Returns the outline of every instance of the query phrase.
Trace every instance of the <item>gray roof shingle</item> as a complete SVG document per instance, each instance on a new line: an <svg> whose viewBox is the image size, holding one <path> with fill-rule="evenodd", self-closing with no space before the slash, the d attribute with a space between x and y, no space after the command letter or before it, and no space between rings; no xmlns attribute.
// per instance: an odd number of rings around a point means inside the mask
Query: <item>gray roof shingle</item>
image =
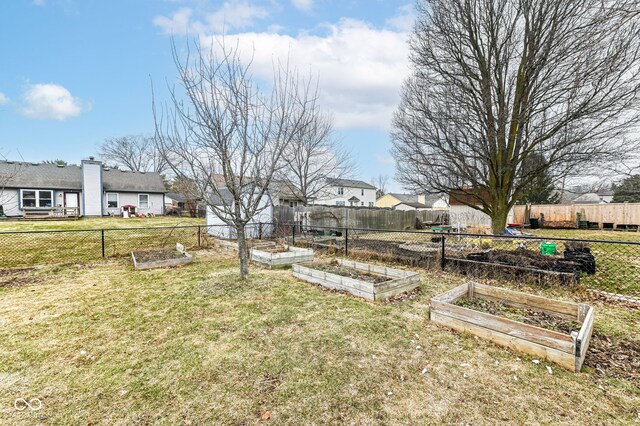
<svg viewBox="0 0 640 426"><path fill-rule="evenodd" d="M69 190L82 190L82 170L80 166L76 165L59 166L54 164L0 161L0 178L6 188L35 188ZM166 191L160 174L152 172L147 173L109 169L103 169L103 183L105 191L164 193Z"/></svg>
<svg viewBox="0 0 640 426"><path fill-rule="evenodd" d="M371 189L375 190L376 187L363 181L359 180L345 179L331 178L327 178L327 183L332 186L341 187L361 188L364 189Z"/></svg>

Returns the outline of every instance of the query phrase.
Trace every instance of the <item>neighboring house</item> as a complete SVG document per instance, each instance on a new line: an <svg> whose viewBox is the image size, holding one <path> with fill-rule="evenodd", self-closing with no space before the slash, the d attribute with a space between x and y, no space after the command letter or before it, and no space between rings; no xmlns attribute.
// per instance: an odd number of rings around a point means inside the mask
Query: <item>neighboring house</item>
<svg viewBox="0 0 640 426"><path fill-rule="evenodd" d="M295 207L299 205L303 205L303 197L301 196L301 192L296 186L289 182L280 180L272 180L272 181L269 187L269 193L274 206L286 206Z"/></svg>
<svg viewBox="0 0 640 426"><path fill-rule="evenodd" d="M384 195L376 200L376 207L389 208L393 208L397 210L448 210L449 207L447 198L441 195L421 194L419 195L409 194L389 193Z"/></svg>
<svg viewBox="0 0 640 426"><path fill-rule="evenodd" d="M345 179L327 178L326 187L317 197L312 204L319 205L350 206L356 206L375 207L376 201L376 187L365 182L358 180Z"/></svg>
<svg viewBox="0 0 640 426"><path fill-rule="evenodd" d="M166 207L172 207L182 209L184 209L187 201L187 199L184 195L177 193L169 192L165 194L164 202Z"/></svg>
<svg viewBox="0 0 640 426"><path fill-rule="evenodd" d="M601 204L610 203L613 198L613 191L607 190L602 190L597 192L592 192L583 194L577 197L573 200L573 204Z"/></svg>
<svg viewBox="0 0 640 426"><path fill-rule="evenodd" d="M157 173L150 173L118 170L105 167L91 156L89 160L82 160L81 166L5 161L0 161L0 175L10 176L3 184L0 194L0 202L7 216L21 216L25 210L45 212L57 208L78 208L80 216L101 216L121 213L123 205L134 205L138 213L162 214L164 210L164 197L165 189L161 176Z"/></svg>

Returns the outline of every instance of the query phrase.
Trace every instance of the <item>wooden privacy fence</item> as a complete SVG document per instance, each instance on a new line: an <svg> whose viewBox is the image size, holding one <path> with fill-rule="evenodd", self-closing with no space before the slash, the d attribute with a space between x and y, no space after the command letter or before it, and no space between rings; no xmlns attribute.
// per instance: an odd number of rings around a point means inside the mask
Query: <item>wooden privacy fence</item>
<svg viewBox="0 0 640 426"><path fill-rule="evenodd" d="M301 206L295 207L279 206L274 208L273 215L275 221L279 223L300 223L305 226L310 227L343 228L393 229L416 229L416 218L426 225L448 223L448 211L428 210L420 211L414 210L404 211L381 208L357 207L311 206Z"/></svg>
<svg viewBox="0 0 640 426"><path fill-rule="evenodd" d="M640 203L609 203L605 204L563 204L519 205L514 207L514 219L516 223L527 223L527 211L530 218L539 218L542 214L544 217L544 224L548 227L577 227L577 221L578 213L584 219L593 224L598 224L598 228L637 228L640 224Z"/></svg>

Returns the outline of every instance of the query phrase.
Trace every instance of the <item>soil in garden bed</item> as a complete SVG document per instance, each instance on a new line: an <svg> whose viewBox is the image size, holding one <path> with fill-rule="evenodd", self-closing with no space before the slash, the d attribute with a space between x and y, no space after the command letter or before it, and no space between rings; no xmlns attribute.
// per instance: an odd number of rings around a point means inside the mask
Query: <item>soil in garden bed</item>
<svg viewBox="0 0 640 426"><path fill-rule="evenodd" d="M289 249L283 246L266 246L262 247L255 247L254 246L255 250L266 252L273 254L282 253L290 251Z"/></svg>
<svg viewBox="0 0 640 426"><path fill-rule="evenodd" d="M459 299L454 302L455 305L487 313L531 325L566 334L570 334L573 331L579 331L581 324L566 319L558 316L530 309L510 306L502 303L479 298L469 298L465 297Z"/></svg>
<svg viewBox="0 0 640 426"><path fill-rule="evenodd" d="M468 259L482 262L493 263L544 270L558 272L563 272L576 273L582 271L583 268L581 263L577 261L564 259L553 256L546 256L531 250L494 250L486 252L471 253L465 257Z"/></svg>
<svg viewBox="0 0 640 426"><path fill-rule="evenodd" d="M304 264L309 268L346 277L363 281L376 284L391 280L389 278L384 276L363 271L357 270L357 269L340 265L338 262L333 261L329 263L318 263Z"/></svg>
<svg viewBox="0 0 640 426"><path fill-rule="evenodd" d="M186 257L184 254L176 250L170 251L166 251L155 250L151 251L144 251L134 252L135 258L138 263L144 263L161 260L165 260L176 259Z"/></svg>

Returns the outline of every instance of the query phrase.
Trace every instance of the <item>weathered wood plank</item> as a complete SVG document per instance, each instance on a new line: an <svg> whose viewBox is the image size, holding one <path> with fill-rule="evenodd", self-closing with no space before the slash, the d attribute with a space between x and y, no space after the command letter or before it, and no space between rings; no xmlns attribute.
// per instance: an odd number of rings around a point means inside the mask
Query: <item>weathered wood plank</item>
<svg viewBox="0 0 640 426"><path fill-rule="evenodd" d="M578 304L571 302L559 301L540 296L532 295L526 293L494 287L478 283L474 283L474 295L484 298L490 298L500 299L503 303L519 307L527 307L557 314L561 314L574 320L578 320L579 312Z"/></svg>
<svg viewBox="0 0 640 426"><path fill-rule="evenodd" d="M446 292L438 295L432 298L432 300L436 300L444 302L451 302L455 300L468 294L468 290L469 286L467 282Z"/></svg>
<svg viewBox="0 0 640 426"><path fill-rule="evenodd" d="M576 357L575 368L576 372L580 371L584 362L593 330L594 322L594 315L595 315L593 307L590 307L585 317L580 330L576 339Z"/></svg>
<svg viewBox="0 0 640 426"><path fill-rule="evenodd" d="M571 371L575 371L575 355L555 349L493 330L488 329L432 310L430 313L430 317L433 322L446 326L463 333L469 333L488 340L511 349L518 352L546 359L559 365L562 367Z"/></svg>
<svg viewBox="0 0 640 426"><path fill-rule="evenodd" d="M575 354L575 344L572 338L568 335L508 319L483 312L458 306L432 299L430 309L447 316L514 337L562 351L571 354Z"/></svg>

